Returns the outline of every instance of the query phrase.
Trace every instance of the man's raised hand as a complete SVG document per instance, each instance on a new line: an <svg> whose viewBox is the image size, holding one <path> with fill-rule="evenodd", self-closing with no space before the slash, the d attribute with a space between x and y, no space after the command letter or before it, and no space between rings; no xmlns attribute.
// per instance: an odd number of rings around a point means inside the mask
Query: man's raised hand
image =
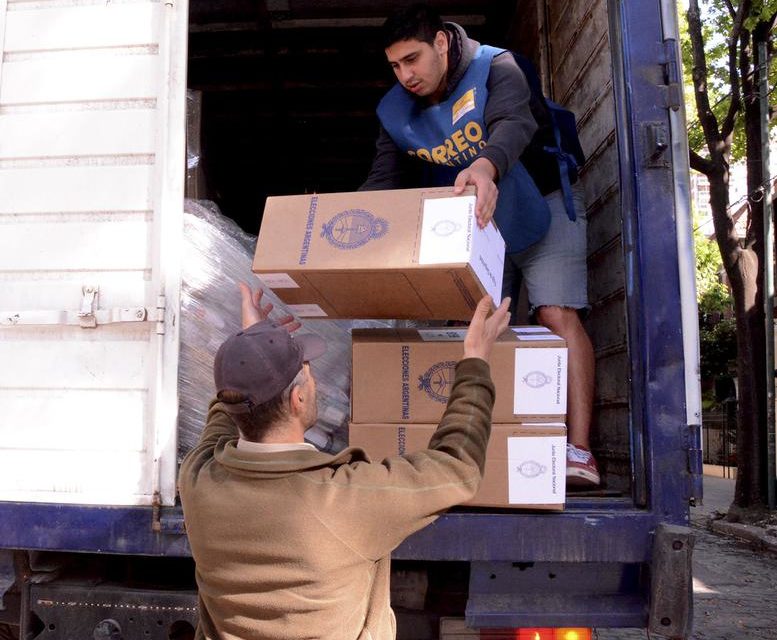
<svg viewBox="0 0 777 640"><path fill-rule="evenodd" d="M498 336L509 326L509 307L511 299L508 297L504 298L499 306L489 318L488 315L492 302L492 297L488 295L481 299L476 308L464 340L464 358L475 357L488 361L492 347Z"/></svg>
<svg viewBox="0 0 777 640"><path fill-rule="evenodd" d="M249 285L244 282L239 282L239 286L241 294L241 319L242 328L246 329L256 323L268 318L270 313L273 309L273 304L268 302L266 305L262 306L262 298L264 294L263 289L252 290ZM301 327L301 323L295 320L292 315L287 315L278 319L276 322L279 326L284 326L289 333L295 331Z"/></svg>

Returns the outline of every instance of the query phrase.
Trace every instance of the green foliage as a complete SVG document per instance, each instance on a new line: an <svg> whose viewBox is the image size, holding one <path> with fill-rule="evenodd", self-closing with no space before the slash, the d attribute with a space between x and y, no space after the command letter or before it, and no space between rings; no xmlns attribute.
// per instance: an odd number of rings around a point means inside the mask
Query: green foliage
<svg viewBox="0 0 777 640"><path fill-rule="evenodd" d="M726 312L732 310L732 298L726 285L721 281L722 261L717 241L707 239L698 229L698 225L694 223L694 241L696 264L696 281L700 328L700 371L702 379L727 375L737 355L736 342L736 328L734 319L719 319Z"/></svg>
<svg viewBox="0 0 777 640"><path fill-rule="evenodd" d="M733 367L737 357L736 334L736 323L734 319L723 319L710 328L704 326L700 327L700 372L702 379L718 376L728 375Z"/></svg>
<svg viewBox="0 0 777 640"><path fill-rule="evenodd" d="M702 0L700 4L702 28L708 75L706 79L708 96L712 112L720 126L728 111L731 101L731 90L729 78L728 40L733 30L733 20L728 4L735 10L741 5L741 1L715 0ZM683 64L686 108L688 124L689 147L702 156L708 156L702 128L698 120L692 76L693 65L686 13L685 2L678 2L680 24L681 54ZM777 11L777 0L753 0L751 10L743 25L750 31L762 20L766 20ZM734 130L730 161L735 162L745 157L744 118L738 116ZM777 82L777 65L771 64L770 58L769 86L774 87ZM771 129L777 129L777 119L772 119ZM755 66L754 58L751 64Z"/></svg>
<svg viewBox="0 0 777 640"><path fill-rule="evenodd" d="M696 265L696 277L697 299L700 315L705 318L714 313L722 313L731 308L731 298L728 288L721 280L720 275L722 271L722 261L719 248L715 241L707 239L698 229L698 225L694 224L694 242Z"/></svg>
<svg viewBox="0 0 777 640"><path fill-rule="evenodd" d="M744 27L749 30L754 29L758 22L767 20L777 12L777 0L752 0L752 8L750 14L745 20Z"/></svg>

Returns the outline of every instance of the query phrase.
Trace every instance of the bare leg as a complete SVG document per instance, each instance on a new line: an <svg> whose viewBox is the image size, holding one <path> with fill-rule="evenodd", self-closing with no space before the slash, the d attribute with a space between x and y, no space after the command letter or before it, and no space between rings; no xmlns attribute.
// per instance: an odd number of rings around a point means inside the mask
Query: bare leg
<svg viewBox="0 0 777 640"><path fill-rule="evenodd" d="M537 318L540 323L567 341L568 351L568 414L567 418L568 440L571 444L583 447L590 450L590 433L593 402L595 362L593 348L589 337L582 325L576 310L568 307L550 306L541 306L537 312Z"/></svg>

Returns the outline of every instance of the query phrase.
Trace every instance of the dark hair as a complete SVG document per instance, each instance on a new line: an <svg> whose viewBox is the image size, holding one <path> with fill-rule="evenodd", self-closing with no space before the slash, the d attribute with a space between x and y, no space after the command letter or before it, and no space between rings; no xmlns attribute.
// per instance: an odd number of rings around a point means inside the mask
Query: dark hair
<svg viewBox="0 0 777 640"><path fill-rule="evenodd" d="M436 11L424 4L417 3L403 9L398 10L390 15L383 24L381 31L381 42L384 49L400 41L407 40L417 40L431 45L439 31L444 31L442 19Z"/></svg>
<svg viewBox="0 0 777 640"><path fill-rule="evenodd" d="M302 368L288 386L279 394L265 402L257 405L252 405L248 413L234 413L230 414L243 437L247 440L257 442L273 428L275 424L281 421L288 415L289 407L289 397L294 388L304 382L307 376L306 371ZM230 390L222 390L218 395L219 400L227 404L245 403L248 399L245 394Z"/></svg>
<svg viewBox="0 0 777 640"><path fill-rule="evenodd" d="M257 405L253 405L248 413L231 413L230 415L237 426L242 436L247 440L257 442L269 431L273 424L282 419L287 414L288 394L282 393L264 403ZM244 394L224 389L219 395L220 400L228 404L245 402L248 398Z"/></svg>

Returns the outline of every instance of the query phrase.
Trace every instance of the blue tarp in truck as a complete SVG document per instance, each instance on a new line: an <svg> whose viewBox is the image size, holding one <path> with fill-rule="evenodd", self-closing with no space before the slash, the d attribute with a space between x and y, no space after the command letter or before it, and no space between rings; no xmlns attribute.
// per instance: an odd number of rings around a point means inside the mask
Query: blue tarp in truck
<svg viewBox="0 0 777 640"><path fill-rule="evenodd" d="M189 136L189 164L205 170L193 196L211 198L248 232L256 233L265 195L353 190L367 173L377 126L373 108L392 80L374 40L391 2L285 0L170 3L0 3L0 222L0 363L0 595L0 622L31 637L185 637L196 617L193 567L175 487L181 309L181 235L185 174L185 94L187 87L202 95L200 150ZM588 159L582 173L588 206L590 313L586 321L597 359L593 446L605 480L600 491L569 495L563 513L455 509L404 542L393 555L397 567L423 571L429 578L426 614L465 616L470 627L645 627L669 637L688 637L691 618L689 503L702 498L696 320L688 194L688 169L675 3L667 0L519 0L515 2L442 0L434 5L482 41L518 50L536 61L549 96L577 114L579 131Z"/></svg>

